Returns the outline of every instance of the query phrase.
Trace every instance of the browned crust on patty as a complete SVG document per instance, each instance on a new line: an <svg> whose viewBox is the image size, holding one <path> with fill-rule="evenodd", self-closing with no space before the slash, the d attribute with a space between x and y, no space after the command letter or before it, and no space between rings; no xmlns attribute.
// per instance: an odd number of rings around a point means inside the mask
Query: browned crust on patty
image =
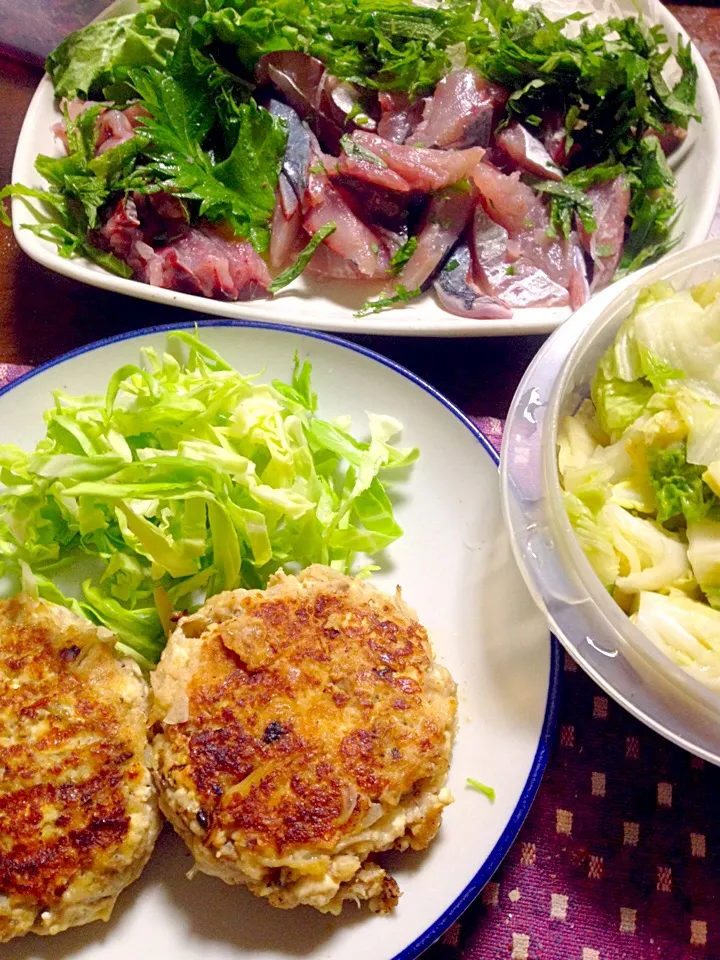
<svg viewBox="0 0 720 960"><path fill-rule="evenodd" d="M361 834L374 810L386 810L445 783L455 711L455 688L446 672L434 664L426 631L399 599L388 597L369 585L316 566L297 577L276 576L267 591L237 591L214 598L203 611L180 622L180 643L190 644L192 663L181 691L171 676L172 666L161 663L155 688L156 772L163 802L175 823L178 818L177 794L195 800L182 814L183 834L192 833L209 853L231 842L272 862L303 850L331 854L350 837ZM425 848L438 830L443 803L380 848ZM162 722L181 696L187 696L185 722Z"/></svg>
<svg viewBox="0 0 720 960"><path fill-rule="evenodd" d="M42 913L51 918L71 905L74 917L83 900L76 887L91 889L90 898L114 897L124 873L132 868L136 847L150 850L158 828L154 797L145 761L143 682L133 668L119 664L109 645L98 640L96 628L59 609L23 596L0 602L0 893L23 920L16 922L0 917L0 940L32 929ZM130 816L141 810L146 797L146 837L137 837Z"/></svg>

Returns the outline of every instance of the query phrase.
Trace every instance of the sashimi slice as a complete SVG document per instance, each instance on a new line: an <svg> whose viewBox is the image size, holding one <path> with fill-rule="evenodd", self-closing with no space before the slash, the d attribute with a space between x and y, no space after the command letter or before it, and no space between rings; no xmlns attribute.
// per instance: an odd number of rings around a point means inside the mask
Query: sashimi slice
<svg viewBox="0 0 720 960"><path fill-rule="evenodd" d="M471 246L474 257L475 277L480 287L489 295L499 298L510 307L545 306L566 306L569 302L568 290L555 281L525 257L506 229L491 218L481 204L477 204L474 215L471 238Z"/></svg>
<svg viewBox="0 0 720 960"><path fill-rule="evenodd" d="M398 281L409 290L421 289L433 275L455 245L470 220L476 200L474 192L462 191L450 187L433 197L429 206L424 225L418 237L418 245L402 271Z"/></svg>
<svg viewBox="0 0 720 960"><path fill-rule="evenodd" d="M425 192L440 190L469 176L482 160L484 150L478 147L462 150L446 150L426 149L391 143L374 134L358 131L352 134L353 141L385 162L390 169L400 175L407 183L410 189Z"/></svg>
<svg viewBox="0 0 720 960"><path fill-rule="evenodd" d="M461 241L452 251L450 259L440 272L433 285L438 302L447 311L458 316L479 319L508 319L512 317L512 312L507 305L497 298L488 296L473 281L472 257L467 243Z"/></svg>
<svg viewBox="0 0 720 960"><path fill-rule="evenodd" d="M581 245L592 258L594 266L591 287L593 291L602 289L611 282L622 256L625 233L625 220L627 216L630 200L630 187L625 177L619 177L613 180L587 188L586 195L591 199L593 206L593 215L597 228L592 233L588 233L579 221L578 232Z"/></svg>
<svg viewBox="0 0 720 960"><path fill-rule="evenodd" d="M310 172L308 193L313 204L304 219L303 224L306 231L312 235L332 220L336 225L335 231L323 241L333 252L353 263L361 274L367 277L384 276L388 264L380 256L380 246L375 235L352 211L339 192L330 184L325 175Z"/></svg>
<svg viewBox="0 0 720 960"><path fill-rule="evenodd" d="M400 144L404 143L416 128L422 118L425 101L420 97L412 103L406 93L391 91L384 91L377 94L381 111L381 117L377 127L377 133L386 140Z"/></svg>
<svg viewBox="0 0 720 960"><path fill-rule="evenodd" d="M538 177L555 181L563 180L563 173L554 161L542 142L535 137L521 124L516 121L512 121L497 134L496 142L508 156L516 167Z"/></svg>
<svg viewBox="0 0 720 960"><path fill-rule="evenodd" d="M302 215L299 203L297 201L294 209L289 217L285 213L279 192L272 218L269 254L271 266L276 269L281 269L288 265L293 256L299 250L299 242L302 226Z"/></svg>
<svg viewBox="0 0 720 960"><path fill-rule="evenodd" d="M432 97L426 103L422 121L408 140L409 144L426 147L459 148L475 146L488 147L497 117L507 100L508 92L503 88L485 81L473 69L465 68L450 73L437 84Z"/></svg>

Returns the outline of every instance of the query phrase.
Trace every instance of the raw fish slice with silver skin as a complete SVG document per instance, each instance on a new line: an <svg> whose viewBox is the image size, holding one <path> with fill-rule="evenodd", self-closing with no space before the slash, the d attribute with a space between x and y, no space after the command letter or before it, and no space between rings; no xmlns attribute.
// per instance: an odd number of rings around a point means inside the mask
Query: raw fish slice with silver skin
<svg viewBox="0 0 720 960"><path fill-rule="evenodd" d="M286 219L289 219L299 210L301 205L296 192L285 174L286 173L280 172L278 179L277 200Z"/></svg>
<svg viewBox="0 0 720 960"><path fill-rule="evenodd" d="M299 51L281 50L266 54L260 58L256 67L256 77L259 84L269 84L284 98L301 119L312 123L320 140L332 150L336 147L344 130L331 118L320 114L320 97L325 81L325 68L321 61Z"/></svg>
<svg viewBox="0 0 720 960"><path fill-rule="evenodd" d="M514 277L533 277L528 286L528 295L540 297L536 305L566 305L569 301L570 280L577 263L574 252L579 242L574 234L567 240L561 236L549 237L550 220L547 207L528 185L521 182L519 172L507 175L483 162L474 171L473 178L481 194L481 203L490 219L504 228L508 235L504 265L507 276ZM478 212L476 216L475 244L477 249L488 230L487 224ZM504 282L498 273L493 285L501 284L501 290L487 290L506 299ZM476 259L481 269L486 264L482 256L476 249ZM536 302L531 298L523 297L523 307ZM512 279L512 288L517 291L516 279ZM544 282L535 272L542 274L548 282Z"/></svg>
<svg viewBox="0 0 720 960"><path fill-rule="evenodd" d="M412 190L425 193L440 190L469 176L482 159L484 152L483 148L477 147L461 150L449 150L427 149L391 143L376 135L356 130L352 136L353 141L361 147L382 160L393 171L401 176Z"/></svg>
<svg viewBox="0 0 720 960"><path fill-rule="evenodd" d="M337 255L352 262L360 273L368 278L385 276L390 262L386 252L380 245L377 237L353 212L340 193L329 181L325 173L310 172L308 191L310 207L304 218L303 226L311 236L331 220L337 225L335 231L326 238L324 243Z"/></svg>
<svg viewBox="0 0 720 960"><path fill-rule="evenodd" d="M279 50L261 56L256 67L256 79L260 85L270 85L280 93L301 118L312 125L323 146L333 152L337 152L340 139L346 128L361 126L365 129L374 130L377 122L370 114L374 109L371 97L367 93L327 72L321 61L300 51Z"/></svg>
<svg viewBox="0 0 720 960"><path fill-rule="evenodd" d="M284 120L287 126L288 137L276 194L276 203L271 224L270 263L276 269L285 267L299 248L299 239L302 223L302 206L306 198L309 168L312 156L313 144L310 132L293 108L279 100L271 99L268 103L268 109L271 114Z"/></svg>
<svg viewBox="0 0 720 960"><path fill-rule="evenodd" d="M622 257L625 233L625 223L630 201L630 188L624 176L616 179L592 186L585 191L593 205L593 215L597 228L591 233L587 232L578 218L577 226L580 242L583 248L592 258L594 267L590 290L594 291L602 289L611 282Z"/></svg>
<svg viewBox="0 0 720 960"><path fill-rule="evenodd" d="M346 81L343 81L326 71L319 98L319 108L321 113L326 115L340 127L346 129L355 127L374 132L381 112L375 94Z"/></svg>
<svg viewBox="0 0 720 960"><path fill-rule="evenodd" d="M587 273L587 266L583 251L580 246L576 244L572 249L573 263L568 288L570 299L570 305L573 310L577 310L581 306L588 301L590 294L590 288Z"/></svg>
<svg viewBox="0 0 720 960"><path fill-rule="evenodd" d="M319 60L297 51L283 50L266 54L259 59L255 70L257 82L262 85L269 84L282 94L286 101L302 120L306 120L312 117L317 108L317 97L325 70L323 63Z"/></svg>
<svg viewBox="0 0 720 960"><path fill-rule="evenodd" d="M510 319L513 311L499 299L483 293L473 280L473 266L471 253L467 243L462 241L452 250L450 259L438 275L433 285L437 301L443 309L457 316L478 319Z"/></svg>
<svg viewBox="0 0 720 960"><path fill-rule="evenodd" d="M368 181L341 174L335 170L329 172L330 180L341 192L345 199L349 199L356 213L377 232L382 228L398 234L407 234L407 223L413 212L417 212L425 202L425 197L416 193L401 192L388 189Z"/></svg>
<svg viewBox="0 0 720 960"><path fill-rule="evenodd" d="M481 163L473 170L473 179L481 195L481 201L494 221L506 229L511 237L518 237L524 232L543 226L548 217L543 204L530 187L521 182L519 171L508 175L487 163Z"/></svg>
<svg viewBox="0 0 720 960"><path fill-rule="evenodd" d="M377 127L377 133L386 140L400 144L404 143L413 132L421 121L425 102L421 97L412 102L406 93L391 91L383 91L378 94L378 99L381 110L381 117Z"/></svg>
<svg viewBox="0 0 720 960"><path fill-rule="evenodd" d="M312 155L312 145L310 132L295 110L280 101L273 99L268 104L269 113L280 118L287 124L288 136L279 185L284 209L288 218L294 211L294 206L290 209L291 199L286 187L291 186L299 203L303 201L307 189L308 173Z"/></svg>
<svg viewBox="0 0 720 960"><path fill-rule="evenodd" d="M287 188L295 199L294 209L290 216L286 216L279 189L272 220L269 254L271 266L276 269L281 269L288 265L294 255L301 249L302 215L300 204L291 188Z"/></svg>
<svg viewBox="0 0 720 960"><path fill-rule="evenodd" d="M488 147L497 118L507 100L508 92L503 88L484 80L474 70L467 68L451 72L437 84L432 96L425 104L422 121L407 141L410 145L455 149L475 146Z"/></svg>
<svg viewBox="0 0 720 960"><path fill-rule="evenodd" d="M417 247L402 271L397 281L409 290L421 289L428 283L445 260L471 219L476 200L475 192L466 192L449 187L433 197L430 203L422 230L419 234Z"/></svg>
<svg viewBox="0 0 720 960"><path fill-rule="evenodd" d="M512 241L506 229L491 218L480 203L475 208L471 236L471 248L474 255L475 277L477 283L488 295L499 298L510 307L516 308L532 306L566 306L569 301L568 291L553 280L545 273L519 255L512 256L518 252L512 249Z"/></svg>
<svg viewBox="0 0 720 960"><path fill-rule="evenodd" d="M351 281L355 283L374 279L362 275L353 263L336 254L323 243L315 251L306 269L309 275L319 281Z"/></svg>
<svg viewBox="0 0 720 960"><path fill-rule="evenodd" d="M553 160L543 143L535 137L521 124L516 121L512 121L498 133L495 141L519 169L541 178L560 182L563 178L562 171Z"/></svg>

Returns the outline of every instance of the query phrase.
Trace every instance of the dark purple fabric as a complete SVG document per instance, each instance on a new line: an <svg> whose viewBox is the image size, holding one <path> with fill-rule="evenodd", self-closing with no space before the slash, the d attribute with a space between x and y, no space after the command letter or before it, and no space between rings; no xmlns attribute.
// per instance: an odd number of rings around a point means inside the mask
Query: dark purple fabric
<svg viewBox="0 0 720 960"><path fill-rule="evenodd" d="M32 367L24 365L0 363L0 388L10 383L23 374L29 371Z"/></svg>
<svg viewBox="0 0 720 960"><path fill-rule="evenodd" d="M472 907L424 957L429 960L720 960L720 832L715 823L720 793L720 771L674 746L647 729L601 692L569 657L565 656L558 737L534 806L505 861ZM497 450L502 436L502 422L493 418L473 418ZM0 387L30 368L0 363Z"/></svg>
<svg viewBox="0 0 720 960"><path fill-rule="evenodd" d="M480 898L424 957L431 960L720 960L720 869L715 822L720 785L720 771L655 735L611 700L565 654L558 737L535 803L515 844ZM499 452L503 423L495 418L471 418Z"/></svg>
<svg viewBox="0 0 720 960"><path fill-rule="evenodd" d="M719 862L715 824L720 771L674 746L647 729L602 692L565 654L558 737L536 800L512 850L479 899L441 941L427 952L425 960L682 960L720 958Z"/></svg>
<svg viewBox="0 0 720 960"><path fill-rule="evenodd" d="M499 453L501 445L503 432L503 421L494 417L478 417L470 416L470 420L476 425L490 442L494 449Z"/></svg>

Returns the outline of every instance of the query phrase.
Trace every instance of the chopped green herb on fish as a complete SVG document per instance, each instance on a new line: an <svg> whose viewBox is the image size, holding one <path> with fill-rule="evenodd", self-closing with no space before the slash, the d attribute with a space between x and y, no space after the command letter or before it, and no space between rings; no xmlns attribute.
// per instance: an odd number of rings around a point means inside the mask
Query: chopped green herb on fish
<svg viewBox="0 0 720 960"><path fill-rule="evenodd" d="M318 230L309 241L306 246L297 257L295 263L288 268L275 278L269 286L269 290L274 293L282 289L291 283L302 273L320 244L336 230L336 224L330 220L326 225Z"/></svg>
<svg viewBox="0 0 720 960"><path fill-rule="evenodd" d="M420 296L422 292L420 288L409 290L399 283L395 288L395 292L392 295L380 297L367 301L356 315L361 316L381 311L389 307L401 303L407 303L411 300Z"/></svg>
<svg viewBox="0 0 720 960"><path fill-rule="evenodd" d="M681 38L673 51L662 26L636 16L591 22L568 3L569 15L553 21L538 5L520 9L510 0L442 0L434 5L402 0L200 0L140 0L140 12L94 23L66 38L46 60L65 118L57 133L67 145L67 157L38 156L35 167L48 189L6 186L0 198L16 196L32 206L41 222L23 225L56 244L62 256L84 255L120 275L182 292L232 301L271 296L305 270L327 223L336 223L334 241L312 262L314 280L393 280L389 290L360 309L360 315L407 301L420 283L429 290L452 251L422 235L436 224L451 233L454 217L429 224L423 212L438 199L460 192L510 233L513 250L527 248L519 234L539 228L552 243L532 263L516 262L506 248L500 269L483 270L483 234L467 225L473 265L468 280L488 295L485 307L494 316L520 305L578 306L589 293L663 255L677 243L678 187L666 158L682 143L690 122L701 120L696 102L698 75L689 44ZM501 151L506 180L492 186L482 148ZM439 301L463 317L482 308L477 297ZM517 192L528 215L512 214ZM524 279L540 271L542 282L531 284ZM407 281L402 274L415 253Z"/></svg>
<svg viewBox="0 0 720 960"><path fill-rule="evenodd" d="M408 239L393 255L390 259L390 263L391 271L393 275L400 273L405 264L408 262L417 249L418 243L417 237L412 236Z"/></svg>

